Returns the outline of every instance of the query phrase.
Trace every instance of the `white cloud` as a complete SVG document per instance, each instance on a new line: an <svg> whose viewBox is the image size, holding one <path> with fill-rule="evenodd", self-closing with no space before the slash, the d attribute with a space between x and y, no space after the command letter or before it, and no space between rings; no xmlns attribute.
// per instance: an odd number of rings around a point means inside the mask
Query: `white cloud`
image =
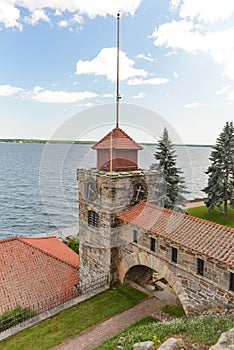
<svg viewBox="0 0 234 350"><path fill-rule="evenodd" d="M82 24L83 24L84 20L83 17L76 13L76 14L71 17L70 19L66 20L62 20L57 24L61 27L67 28L68 26L71 31L73 25Z"/></svg>
<svg viewBox="0 0 234 350"><path fill-rule="evenodd" d="M141 92L139 93L138 94L138 95L133 96L133 99L143 99L146 95L146 93Z"/></svg>
<svg viewBox="0 0 234 350"><path fill-rule="evenodd" d="M181 20L179 21L174 21L160 25L153 33L151 37L154 39L154 44L157 46L164 46L173 50L177 49L181 49L190 53L203 52L210 55L214 62L224 66L223 74L224 74L233 79L234 79L234 49L233 45L234 27L225 29L223 30L211 31L201 28L199 24L195 24L191 21Z"/></svg>
<svg viewBox="0 0 234 350"><path fill-rule="evenodd" d="M36 17L34 19L33 15L37 11L44 11L45 8L53 10L56 16L62 16L63 12L76 13L78 15L72 20L81 22L81 15L86 15L91 18L98 16L106 17L107 15L116 16L117 12L124 14L129 14L133 16L140 5L142 0L120 0L116 1L104 0L63 0L65 1L59 0L1 0L0 9L0 23L3 23L6 28L15 27L22 28L22 24L20 24L20 12L18 8L21 7L32 13L30 17L32 22L37 23L38 21Z"/></svg>
<svg viewBox="0 0 234 350"><path fill-rule="evenodd" d="M82 24L84 21L83 17L76 13L77 14L73 15L72 20L73 23L77 23Z"/></svg>
<svg viewBox="0 0 234 350"><path fill-rule="evenodd" d="M86 102L88 103L78 104L76 105L79 107L88 107L88 108L93 106L94 104L90 102Z"/></svg>
<svg viewBox="0 0 234 350"><path fill-rule="evenodd" d="M176 51L170 51L166 53L165 56L165 57L169 57L177 54Z"/></svg>
<svg viewBox="0 0 234 350"><path fill-rule="evenodd" d="M44 89L40 86L38 85L34 87L33 91L36 92L42 91Z"/></svg>
<svg viewBox="0 0 234 350"><path fill-rule="evenodd" d="M111 15L116 16L117 12L133 15L140 5L141 0L120 0L116 1L102 0L68 0L64 1L58 0L12 0L14 3L29 9L30 11L34 11L36 9L41 9L47 7L62 12L66 11L70 12L74 12L78 11L79 13L84 14L92 18L98 16L102 16Z"/></svg>
<svg viewBox="0 0 234 350"><path fill-rule="evenodd" d="M232 88L232 85L227 85L223 86L218 90L216 92L217 95L222 95L226 93L226 92Z"/></svg>
<svg viewBox="0 0 234 350"><path fill-rule="evenodd" d="M12 96L17 94L23 91L23 89L21 88L12 86L8 84L4 84L6 85L0 85L0 96Z"/></svg>
<svg viewBox="0 0 234 350"><path fill-rule="evenodd" d="M226 48L220 49L215 49L210 51L210 54L213 59L214 62L220 64L224 66L223 73L225 75L232 79L234 79L234 48L230 46L234 45L232 43L227 41L229 36L234 35L234 27L232 31L230 29L229 35L227 34L226 40L226 44L227 44Z"/></svg>
<svg viewBox="0 0 234 350"><path fill-rule="evenodd" d="M229 100L234 101L234 90L233 90L229 92L227 98Z"/></svg>
<svg viewBox="0 0 234 350"><path fill-rule="evenodd" d="M173 72L173 76L176 78L178 78L178 73L177 72Z"/></svg>
<svg viewBox="0 0 234 350"><path fill-rule="evenodd" d="M195 102L193 103L185 104L184 107L187 108L195 108L202 107L206 106L206 103L203 103Z"/></svg>
<svg viewBox="0 0 234 350"><path fill-rule="evenodd" d="M105 94L103 94L102 97L107 98L112 98L116 95L108 93L107 93Z"/></svg>
<svg viewBox="0 0 234 350"><path fill-rule="evenodd" d="M95 93L87 91L81 92L73 92L57 91L45 90L41 88L35 87L33 91L26 94L25 96L30 99L33 100L46 103L72 103L92 98L99 96Z"/></svg>
<svg viewBox="0 0 234 350"><path fill-rule="evenodd" d="M234 11L234 1L232 0L184 0L181 6L180 13L181 18L189 18L192 20L196 19L200 21L208 22L213 23L219 20L225 20L231 17ZM175 1L177 0L172 0Z"/></svg>
<svg viewBox="0 0 234 350"><path fill-rule="evenodd" d="M69 22L67 20L63 20L61 21L57 24L61 27L67 28L69 26Z"/></svg>
<svg viewBox="0 0 234 350"><path fill-rule="evenodd" d="M32 25L34 25L41 21L48 22L49 24L50 20L49 17L47 15L44 11L45 10L35 10L31 15L30 17L26 17L25 20L28 23Z"/></svg>
<svg viewBox="0 0 234 350"><path fill-rule="evenodd" d="M170 81L169 79L165 78L154 78L148 79L136 78L132 78L134 79L129 79L127 83L129 84L127 85L161 85L166 83Z"/></svg>
<svg viewBox="0 0 234 350"><path fill-rule="evenodd" d="M172 11L176 11L174 10L178 9L179 6L181 2L181 0L171 0L170 3L170 10Z"/></svg>
<svg viewBox="0 0 234 350"><path fill-rule="evenodd" d="M206 48L202 35L197 31L195 26L192 21L187 21L183 20L177 21L173 20L172 22L165 23L159 26L153 33L151 37L156 40L154 42L155 46L165 46L174 50L177 48L183 49L189 52L195 52L202 49L202 48Z"/></svg>
<svg viewBox="0 0 234 350"><path fill-rule="evenodd" d="M73 103L94 98L98 96L98 94L93 92L87 91L75 92L57 91L47 90L42 87L38 85L34 87L32 91L27 91L19 87L15 87L8 84L0 85L0 96L4 96L4 97L16 95L21 98L46 103Z"/></svg>
<svg viewBox="0 0 234 350"><path fill-rule="evenodd" d="M148 55L140 54L138 54L137 57L139 59L143 59L147 61L152 62L154 61L154 59L150 53L146 54Z"/></svg>
<svg viewBox="0 0 234 350"><path fill-rule="evenodd" d="M56 9L55 12L55 16L62 16L62 12L58 9Z"/></svg>
<svg viewBox="0 0 234 350"><path fill-rule="evenodd" d="M20 18L20 10L14 6L15 5L6 0L1 0L0 7L0 23L2 23L5 27L6 28L16 27L20 30L22 30L22 25L18 22Z"/></svg>
<svg viewBox="0 0 234 350"><path fill-rule="evenodd" d="M117 57L116 48L103 48L95 58L90 61L79 60L76 65L76 75L85 74L91 74L99 76L105 76L108 80L112 81L116 81L116 65ZM134 67L135 62L127 57L126 53L120 50L120 80L127 80L127 79L139 76L142 77L146 77L149 73L143 69L138 69Z"/></svg>

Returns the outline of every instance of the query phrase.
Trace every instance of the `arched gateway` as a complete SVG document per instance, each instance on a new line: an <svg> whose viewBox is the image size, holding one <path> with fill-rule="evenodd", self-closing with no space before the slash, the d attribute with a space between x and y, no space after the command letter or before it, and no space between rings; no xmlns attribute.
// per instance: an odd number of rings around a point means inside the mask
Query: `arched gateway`
<svg viewBox="0 0 234 350"><path fill-rule="evenodd" d="M119 278L122 284L124 283L126 275L132 267L137 266L145 266L153 270L158 272L168 283L171 287L175 293L183 307L186 314L189 315L191 307L190 306L190 300L187 294L180 281L172 271L168 267L164 262L157 258L153 257L149 254L145 254L145 252L140 252L131 255L127 254L124 258L124 253L119 265Z"/></svg>
<svg viewBox="0 0 234 350"><path fill-rule="evenodd" d="M121 282L124 283L126 275L132 267L137 266L145 266L153 270L158 272L168 283L178 298L184 309L186 315L190 316L191 312L191 308L189 296L187 295L186 291L182 285L179 278L177 278L175 274L171 271L165 263L159 259L155 257L153 257L149 254L145 254L145 252L141 252L130 255L132 256L130 258L129 255L123 256L119 265L119 270L120 274L119 277Z"/></svg>

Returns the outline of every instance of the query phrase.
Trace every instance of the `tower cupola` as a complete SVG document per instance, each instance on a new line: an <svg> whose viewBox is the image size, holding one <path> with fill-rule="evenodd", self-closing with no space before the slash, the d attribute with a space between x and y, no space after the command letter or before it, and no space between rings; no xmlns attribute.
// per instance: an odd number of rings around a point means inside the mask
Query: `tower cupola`
<svg viewBox="0 0 234 350"><path fill-rule="evenodd" d="M112 130L104 137L92 147L95 150L97 150L97 167L99 170L110 171L130 171L138 169L138 151L142 149L142 146L138 144L128 135L120 128L117 126Z"/></svg>

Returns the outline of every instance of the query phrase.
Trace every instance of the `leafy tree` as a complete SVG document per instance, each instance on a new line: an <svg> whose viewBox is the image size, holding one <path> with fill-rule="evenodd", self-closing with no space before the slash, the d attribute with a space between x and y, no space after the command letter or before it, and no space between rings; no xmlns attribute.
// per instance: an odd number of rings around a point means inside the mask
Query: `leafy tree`
<svg viewBox="0 0 234 350"><path fill-rule="evenodd" d="M205 199L205 203L211 212L216 205L219 210L224 212L224 217L227 217L227 205L229 201L232 208L234 208L234 131L233 122L227 122L223 129L216 141L216 144L213 148L210 158L211 164L206 172L209 175L208 180L208 185L202 190L207 194L207 198Z"/></svg>
<svg viewBox="0 0 234 350"><path fill-rule="evenodd" d="M69 247L78 254L79 254L79 242L77 237L73 236L69 238L67 245Z"/></svg>
<svg viewBox="0 0 234 350"><path fill-rule="evenodd" d="M183 194L189 193L186 189L184 178L179 174L183 174L182 173L181 169L176 166L176 159L175 150L169 137L168 132L165 127L163 133L159 140L156 151L154 155L155 158L158 162L151 165L151 169L157 169L160 175L159 178L159 182L157 183L156 204L163 207L177 211L184 211L183 209L185 206L186 200Z"/></svg>

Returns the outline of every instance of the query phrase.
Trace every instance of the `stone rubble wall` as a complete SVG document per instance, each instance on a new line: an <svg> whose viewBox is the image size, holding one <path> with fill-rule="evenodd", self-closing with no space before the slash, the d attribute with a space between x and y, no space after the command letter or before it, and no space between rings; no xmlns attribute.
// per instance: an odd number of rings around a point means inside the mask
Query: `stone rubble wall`
<svg viewBox="0 0 234 350"><path fill-rule="evenodd" d="M129 172L110 173L98 171L95 169L81 169L77 172L79 184L79 231L80 253L80 265L79 269L80 281L82 283L92 280L104 275L110 275L110 280L114 282L118 274L115 256L119 256L115 248L122 246L132 241L132 237L122 236L119 230L119 223L117 216L123 209L131 206L133 202L134 192L134 185L143 181L147 184L147 189L148 199L152 200L154 196L155 184L157 181L157 172L140 170ZM98 227L91 227L88 222L88 211L93 211L98 215L99 221ZM87 187L91 181L94 185L94 190L96 190L96 195L92 201L89 197Z"/></svg>
<svg viewBox="0 0 234 350"><path fill-rule="evenodd" d="M233 350L234 348L234 328L222 334L219 339L217 343L213 346L208 349L211 350ZM182 339L174 338L168 338L163 344L158 347L158 350L180 350L182 349L187 350L191 350L191 349L187 347L184 343ZM146 341L144 342L139 342L134 344L133 349L134 350L151 350L155 349L155 348L152 341ZM200 349L194 344L192 344L192 349Z"/></svg>

